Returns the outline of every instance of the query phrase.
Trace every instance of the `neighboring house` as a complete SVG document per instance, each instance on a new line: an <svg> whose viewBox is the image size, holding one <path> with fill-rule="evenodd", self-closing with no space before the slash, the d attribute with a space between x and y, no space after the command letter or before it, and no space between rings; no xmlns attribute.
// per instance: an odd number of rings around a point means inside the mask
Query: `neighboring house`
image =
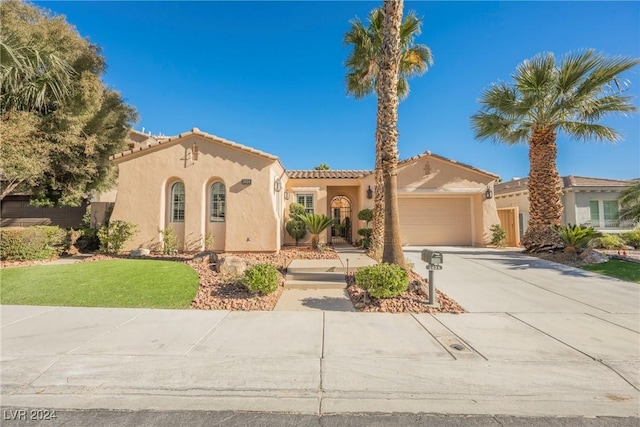
<svg viewBox="0 0 640 427"><path fill-rule="evenodd" d="M601 231L612 232L618 232L632 227L631 224L621 224L618 217L619 207L619 199L623 190L630 185L630 181L574 176L561 177L563 210L562 225L577 224L589 225ZM495 201L501 221L509 236L510 243L517 244L527 228L529 218L528 177L500 183L495 185Z"/></svg>
<svg viewBox="0 0 640 427"><path fill-rule="evenodd" d="M202 132L196 128L175 137L154 137L138 132L132 133L130 150L112 157L119 170L117 191L95 195L92 203L93 223L103 223L108 209L114 203L110 220L124 220L137 224L138 232L125 249L144 247L159 250L161 239L160 230L170 227L178 234L181 250L196 251L204 249L207 236L213 236L213 250L230 252L251 251L277 252L282 245L296 243L285 231L289 205L294 202L303 204L307 212L324 214L336 220L336 226L327 231L322 240L329 242L336 239L351 241L358 238L357 230L365 226L365 222L357 220L357 213L364 208L373 208L374 175L372 171L348 170L286 170L276 156ZM482 246L487 241L491 225L499 222L492 193L496 175L427 152L398 163L398 198L402 244L419 245L465 245Z"/></svg>

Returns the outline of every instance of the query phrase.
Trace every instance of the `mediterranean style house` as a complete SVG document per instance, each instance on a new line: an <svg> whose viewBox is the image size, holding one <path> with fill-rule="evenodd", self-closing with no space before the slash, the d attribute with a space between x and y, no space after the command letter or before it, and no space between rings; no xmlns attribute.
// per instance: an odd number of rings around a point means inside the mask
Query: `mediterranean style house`
<svg viewBox="0 0 640 427"><path fill-rule="evenodd" d="M576 176L561 177L563 213L562 225L572 224L589 225L602 232L614 233L619 232L632 228L632 224L621 224L618 217L619 207L619 199L623 190L630 185L630 181ZM529 218L528 183L528 178L522 178L500 183L495 185L495 201L503 228L508 232L507 244L515 247L526 230Z"/></svg>
<svg viewBox="0 0 640 427"><path fill-rule="evenodd" d="M303 204L307 212L324 214L334 219L336 226L332 227L321 240L328 242L357 239L357 230L366 224L356 218L360 210L373 207L374 171L352 170L286 170L276 156L194 129L174 137L158 137L131 130L128 151L114 155L112 159L118 166L118 186L113 191L94 195L92 202L92 223L96 226L102 225L110 212L110 220L122 220L137 224L138 231L126 249L145 248L156 250L161 248L161 231L170 228L174 229L183 251L199 251L205 249L230 252L277 252L282 245L296 243L285 231L290 203L297 202ZM402 242L407 245L449 245L482 246L487 242L491 225L499 223L493 191L497 175L430 153L426 153L398 162L398 199Z"/></svg>

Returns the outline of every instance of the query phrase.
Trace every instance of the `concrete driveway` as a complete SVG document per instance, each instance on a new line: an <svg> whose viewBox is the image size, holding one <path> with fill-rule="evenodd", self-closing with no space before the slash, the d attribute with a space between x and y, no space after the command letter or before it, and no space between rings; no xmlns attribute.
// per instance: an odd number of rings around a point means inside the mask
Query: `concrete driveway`
<svg viewBox="0 0 640 427"><path fill-rule="evenodd" d="M454 315L318 312L252 312L1 306L0 324L2 351L2 406L9 407L104 409L273 411L321 414L380 412L538 416L596 416L629 417L633 423L640 414L640 286L598 276L506 251L453 248L441 248L445 254L444 270L436 272L437 286L462 304L470 313ZM407 248L407 255L421 272L420 248Z"/></svg>

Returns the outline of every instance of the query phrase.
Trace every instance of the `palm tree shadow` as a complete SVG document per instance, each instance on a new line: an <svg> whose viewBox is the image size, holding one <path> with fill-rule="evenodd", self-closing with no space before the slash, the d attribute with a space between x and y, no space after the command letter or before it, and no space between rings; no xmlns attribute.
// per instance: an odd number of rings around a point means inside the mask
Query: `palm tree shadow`
<svg viewBox="0 0 640 427"><path fill-rule="evenodd" d="M301 300L303 306L304 306L325 311L334 311L351 312L355 311L352 303L348 298L328 297L325 296L320 298L308 297Z"/></svg>

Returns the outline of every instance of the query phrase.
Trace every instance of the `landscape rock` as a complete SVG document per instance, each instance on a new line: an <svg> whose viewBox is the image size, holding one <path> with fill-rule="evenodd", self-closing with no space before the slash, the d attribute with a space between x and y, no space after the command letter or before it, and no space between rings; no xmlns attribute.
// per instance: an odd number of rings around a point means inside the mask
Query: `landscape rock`
<svg viewBox="0 0 640 427"><path fill-rule="evenodd" d="M222 274L241 275L244 273L247 268L247 264L245 260L238 256L226 256L220 263L219 270Z"/></svg>
<svg viewBox="0 0 640 427"><path fill-rule="evenodd" d="M589 248L580 254L579 258L586 263L590 264L601 263L608 261L609 257L593 249Z"/></svg>
<svg viewBox="0 0 640 427"><path fill-rule="evenodd" d="M150 249L142 248L138 248L140 249L135 249L130 251L130 257L138 257L149 256L150 254Z"/></svg>

